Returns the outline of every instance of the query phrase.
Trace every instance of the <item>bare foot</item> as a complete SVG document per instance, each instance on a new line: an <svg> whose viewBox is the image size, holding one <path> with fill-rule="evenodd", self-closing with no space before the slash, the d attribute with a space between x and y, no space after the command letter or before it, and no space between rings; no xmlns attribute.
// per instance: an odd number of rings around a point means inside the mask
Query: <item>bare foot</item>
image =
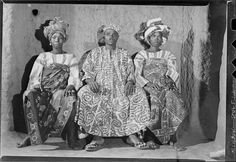
<svg viewBox="0 0 236 162"><path fill-rule="evenodd" d="M135 147L142 150L149 149L149 148L145 142L144 142L135 135L134 134L130 135L127 139L127 143L133 146L134 147Z"/></svg>
<svg viewBox="0 0 236 162"><path fill-rule="evenodd" d="M161 147L159 145L154 142L154 141L151 140L147 142L147 145L149 148L154 150L155 149L159 149Z"/></svg>
<svg viewBox="0 0 236 162"><path fill-rule="evenodd" d="M177 143L174 144L174 149L177 151L183 151L187 150L187 148Z"/></svg>
<svg viewBox="0 0 236 162"><path fill-rule="evenodd" d="M103 145L105 141L102 137L96 136L94 136L93 140L88 144L85 146L85 150L88 151L92 152L93 151L97 151L101 149L102 147L103 149Z"/></svg>
<svg viewBox="0 0 236 162"><path fill-rule="evenodd" d="M17 148L19 148L26 147L31 145L30 138L28 135L25 139L24 137L24 140L21 142L17 143Z"/></svg>

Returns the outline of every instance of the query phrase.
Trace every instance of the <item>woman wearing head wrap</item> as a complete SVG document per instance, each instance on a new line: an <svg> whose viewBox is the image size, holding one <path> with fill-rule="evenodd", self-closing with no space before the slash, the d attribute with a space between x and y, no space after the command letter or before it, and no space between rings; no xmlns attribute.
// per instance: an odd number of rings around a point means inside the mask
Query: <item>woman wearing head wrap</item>
<svg viewBox="0 0 236 162"><path fill-rule="evenodd" d="M100 27L98 33L98 39L100 47L98 47L90 51L83 65L84 74L82 80L87 84L79 90L78 94L80 105L78 110L77 121L78 125L86 132L94 136L92 141L84 147L88 151L95 151L100 149L105 140L101 137L117 137L128 136L133 145L139 149L143 149L147 148L145 143L136 137L136 133L145 128L149 120L149 113L150 115L148 104L145 93L140 87L135 89L134 85L135 83L133 74L134 72L132 61L128 56L128 52L124 49L117 47L116 44L119 37L119 28L114 25L105 25Z"/></svg>
<svg viewBox="0 0 236 162"><path fill-rule="evenodd" d="M74 143L73 139L77 138L76 129L67 131L65 125L69 125L73 126L74 122L70 119L75 117L71 116L71 114L75 114L75 108L73 103L76 102L76 91L80 86L77 61L74 55L63 50L63 45L67 39L66 29L69 25L56 16L49 24L49 26L45 27L44 32L45 37L49 39L53 51L40 53L33 66L30 77L27 89L24 93L24 112L28 131L28 135L22 142L18 144L18 147L24 147L30 145L34 145L41 144L46 141L50 134L59 135L66 133L67 141L70 147L74 148Z"/></svg>
<svg viewBox="0 0 236 162"><path fill-rule="evenodd" d="M170 32L170 28L162 23L161 18L157 18L148 21L140 25L140 30L135 34L135 38L143 45L145 49L140 51L135 57L134 61L135 67L135 73L136 81L138 85L144 88L147 93L150 102L151 112L151 119L148 127L149 132L157 138L153 138L149 137L145 140L149 141L146 143L154 146L158 144L176 143L176 131L178 127L187 115L187 111L184 105L179 92L176 85L179 75L177 71L176 64L176 57L171 53L160 48L167 40Z"/></svg>

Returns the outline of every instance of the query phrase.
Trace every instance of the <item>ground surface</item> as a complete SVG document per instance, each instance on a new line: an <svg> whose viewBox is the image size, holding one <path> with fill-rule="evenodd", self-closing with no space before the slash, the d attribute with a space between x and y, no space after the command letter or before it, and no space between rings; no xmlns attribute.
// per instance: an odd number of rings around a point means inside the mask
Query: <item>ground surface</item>
<svg viewBox="0 0 236 162"><path fill-rule="evenodd" d="M215 151L213 146L213 142L205 143L192 146L188 146L186 151L180 152L175 151L172 146L162 146L157 150L139 150L126 144L120 139L106 139L105 143L104 148L98 151L94 152L87 152L84 150L73 150L69 149L64 141L60 138L49 138L46 143L41 145L22 148L16 148L16 143L24 138L25 134L13 132L6 132L2 134L2 145L1 152L2 156L21 156L25 157L29 156L38 157L70 157L77 158L75 157L92 158L127 158L150 159L196 159L208 161L217 161L209 157L210 152ZM84 144L83 140L81 142L81 148Z"/></svg>

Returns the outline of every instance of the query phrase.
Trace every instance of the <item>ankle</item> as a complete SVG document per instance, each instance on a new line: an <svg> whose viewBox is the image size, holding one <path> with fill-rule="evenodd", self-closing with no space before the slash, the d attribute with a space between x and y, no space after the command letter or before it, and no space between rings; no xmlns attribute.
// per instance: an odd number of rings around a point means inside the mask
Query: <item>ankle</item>
<svg viewBox="0 0 236 162"><path fill-rule="evenodd" d="M104 143L104 138L103 138L100 136L94 136L92 141L99 143Z"/></svg>
<svg viewBox="0 0 236 162"><path fill-rule="evenodd" d="M129 137L130 141L134 143L140 142L143 141L134 134L131 134Z"/></svg>

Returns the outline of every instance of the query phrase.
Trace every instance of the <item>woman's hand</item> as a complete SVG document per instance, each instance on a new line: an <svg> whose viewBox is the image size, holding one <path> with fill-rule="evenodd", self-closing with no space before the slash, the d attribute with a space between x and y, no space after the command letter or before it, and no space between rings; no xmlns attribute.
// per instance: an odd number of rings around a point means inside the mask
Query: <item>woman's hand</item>
<svg viewBox="0 0 236 162"><path fill-rule="evenodd" d="M98 83L95 81L91 79L86 79L86 82L89 86L92 92L97 93L100 91L100 87Z"/></svg>
<svg viewBox="0 0 236 162"><path fill-rule="evenodd" d="M74 86L73 85L69 85L66 87L65 94L64 94L67 98L68 96L72 96L76 95L76 91Z"/></svg>
<svg viewBox="0 0 236 162"><path fill-rule="evenodd" d="M36 84L34 87L35 90L41 92L40 84Z"/></svg>
<svg viewBox="0 0 236 162"><path fill-rule="evenodd" d="M82 79L84 75L85 74L83 70L82 69L79 73L79 77L82 81Z"/></svg>
<svg viewBox="0 0 236 162"><path fill-rule="evenodd" d="M175 82L168 76L166 76L166 77L165 81L166 79L165 83L166 85L169 89L170 90L176 90L177 88Z"/></svg>
<svg viewBox="0 0 236 162"><path fill-rule="evenodd" d="M134 94L135 90L135 85L134 81L131 80L127 82L125 86L125 95L128 96Z"/></svg>

